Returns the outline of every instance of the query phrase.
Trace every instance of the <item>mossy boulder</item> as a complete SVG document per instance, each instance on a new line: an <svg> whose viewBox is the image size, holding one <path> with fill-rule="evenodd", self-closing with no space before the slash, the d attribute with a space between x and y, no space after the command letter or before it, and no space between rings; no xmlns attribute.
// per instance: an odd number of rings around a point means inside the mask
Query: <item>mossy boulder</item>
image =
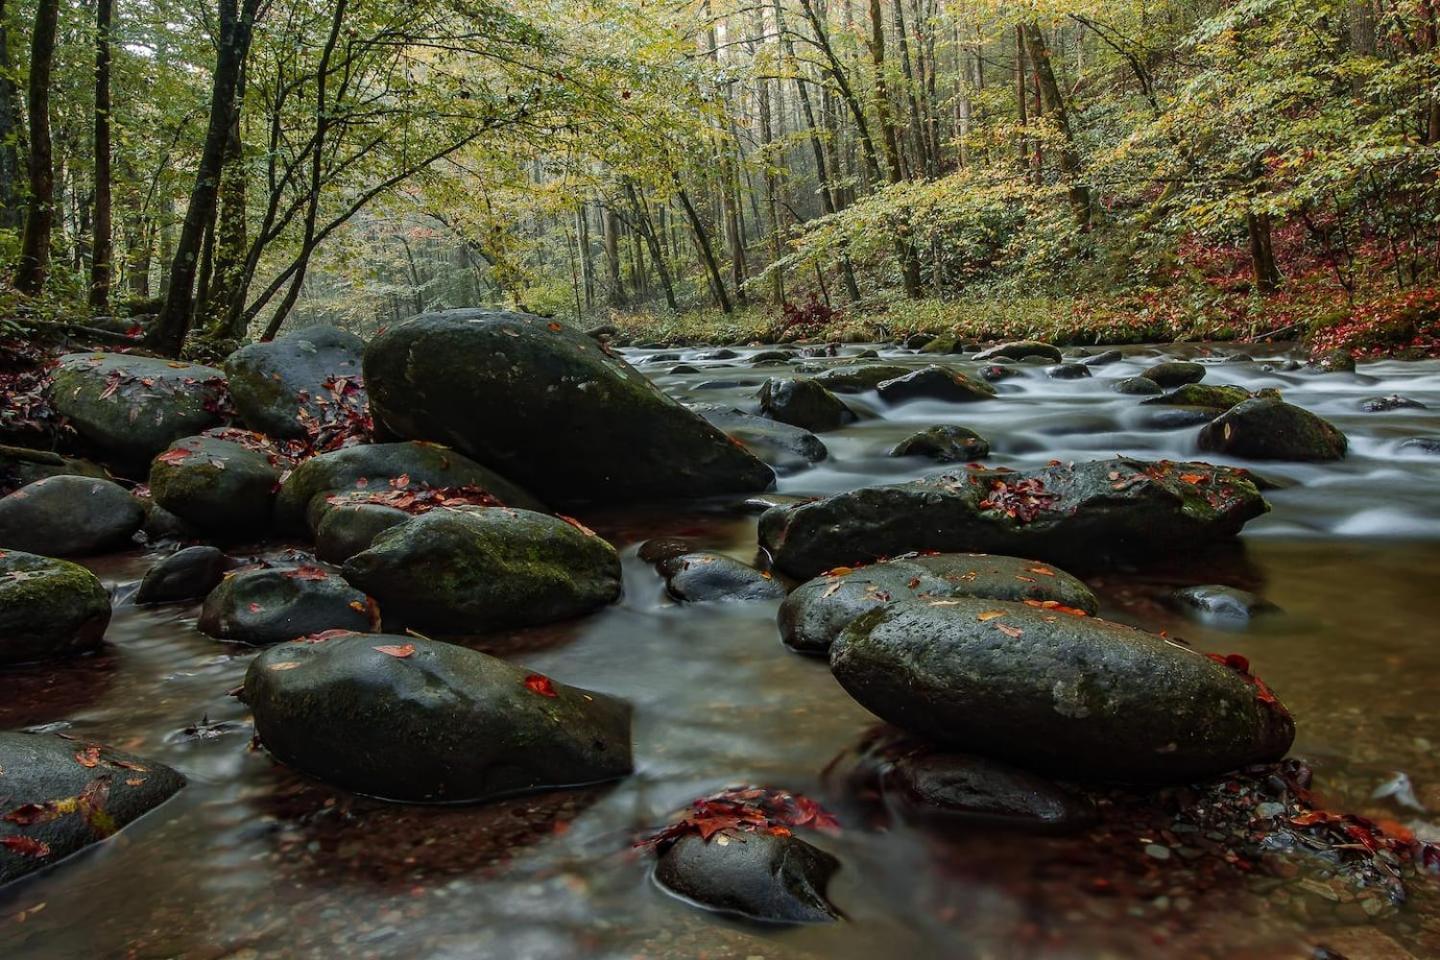
<svg viewBox="0 0 1440 960"><path fill-rule="evenodd" d="M530 314L472 309L426 314L390 328L370 342L365 355L365 377L376 419L399 437L443 441L553 502L673 499L761 491L774 484L771 468L655 386L649 379L581 333Z"/></svg>
<svg viewBox="0 0 1440 960"><path fill-rule="evenodd" d="M716 404L694 404L691 408L780 473L795 473L827 458L828 451L823 442L810 431L771 419L748 414L734 408Z"/></svg>
<svg viewBox="0 0 1440 960"><path fill-rule="evenodd" d="M349 790L390 800L413 802L474 802L535 791L607 782L631 773L630 705L607 696L566 685L466 647L407 636L352 634L332 637L319 643L293 643L270 648L253 661L245 677L244 698L253 712L258 740L276 759L308 775Z"/></svg>
<svg viewBox="0 0 1440 960"><path fill-rule="evenodd" d="M620 563L614 547L590 531L552 516L510 508L438 509L381 533L366 550L350 558L343 567L346 580L377 598L389 623L454 635L475 634L491 630L540 624L575 618L614 601L620 594Z"/></svg>
<svg viewBox="0 0 1440 960"><path fill-rule="evenodd" d="M962 373L941 366L930 366L881 383L877 387L880 397L888 403L894 404L917 400L936 400L950 402L971 402L990 399L996 397L996 391L988 382L971 378Z"/></svg>
<svg viewBox="0 0 1440 960"><path fill-rule="evenodd" d="M231 563L230 558L214 546L193 546L178 551L156 562L146 573L134 597L137 604L184 602L202 599L219 585Z"/></svg>
<svg viewBox="0 0 1440 960"><path fill-rule="evenodd" d="M795 836L726 830L705 839L694 833L680 838L659 857L653 877L662 888L686 900L715 911L762 922L795 924L833 922L841 915L825 896L830 880L841 865L835 857Z"/></svg>
<svg viewBox="0 0 1440 960"><path fill-rule="evenodd" d="M932 337L919 348L921 354L944 355L960 354L964 351L963 342L954 335L945 334Z"/></svg>
<svg viewBox="0 0 1440 960"><path fill-rule="evenodd" d="M759 601L783 599L786 594L785 586L770 575L732 558L716 553L695 552L663 559L658 564L660 571L666 578L667 590L671 597L682 602Z"/></svg>
<svg viewBox="0 0 1440 960"><path fill-rule="evenodd" d="M233 441L206 437L190 437L176 442L152 462L149 485L155 503L204 533L229 538L261 539L271 527L275 500L282 474L279 458Z"/></svg>
<svg viewBox="0 0 1440 960"><path fill-rule="evenodd" d="M317 557L327 562L340 564L370 547L377 536L393 527L409 521L413 515L395 507L365 502L347 502L343 498L324 513L315 531Z"/></svg>
<svg viewBox="0 0 1440 960"><path fill-rule="evenodd" d="M1018 361L1033 359L1051 363L1061 363L1063 358L1060 350L1053 345L1037 341L1015 341L1001 344L982 351L975 359L981 362L996 360L1003 358Z"/></svg>
<svg viewBox="0 0 1440 960"><path fill-rule="evenodd" d="M334 630L371 631L379 629L378 612L373 601L331 569L315 564L299 563L238 570L228 573L204 601L198 625L202 632L214 638L258 646L273 644Z"/></svg>
<svg viewBox="0 0 1440 960"><path fill-rule="evenodd" d="M103 746L52 734L0 732L0 843L0 886L48 866L110 837L178 792L186 784L183 776L162 764Z"/></svg>
<svg viewBox="0 0 1440 960"><path fill-rule="evenodd" d="M55 476L79 476L100 479L108 479L108 475L104 468L88 460L66 457L53 452L0 444L0 496L40 480Z"/></svg>
<svg viewBox="0 0 1440 960"><path fill-rule="evenodd" d="M1070 362L1051 367L1046 372L1048 377L1059 380L1072 380L1089 378L1094 375L1088 366L1078 363Z"/></svg>
<svg viewBox="0 0 1440 960"><path fill-rule="evenodd" d="M817 383L834 393L859 393L876 389L880 383L907 375L913 368L897 364L857 364L834 368L814 378Z"/></svg>
<svg viewBox="0 0 1440 960"><path fill-rule="evenodd" d="M1185 361L1169 361L1154 365L1142 372L1141 376L1166 389L1176 388L1184 385L1198 383L1206 376L1206 368L1201 364Z"/></svg>
<svg viewBox="0 0 1440 960"><path fill-rule="evenodd" d="M836 429L857 419L855 413L842 401L815 380L803 377L790 379L771 379L764 384L759 394L760 410L767 418L809 431L822 432Z"/></svg>
<svg viewBox="0 0 1440 960"><path fill-rule="evenodd" d="M1164 390L1158 383L1142 376L1123 379L1115 382L1112 387L1114 391L1123 395L1154 396L1162 394Z"/></svg>
<svg viewBox="0 0 1440 960"><path fill-rule="evenodd" d="M1257 460L1318 461L1340 460L1346 455L1348 444L1345 434L1327 421L1304 409L1274 398L1265 397L1248 400L1232 408L1202 428L1198 440L1200 449L1225 455Z"/></svg>
<svg viewBox="0 0 1440 960"><path fill-rule="evenodd" d="M281 439L303 439L310 433L307 424L322 422L329 416L335 382L342 379L354 384L360 382L364 341L352 334L324 324L292 332L269 342L250 344L233 353L224 364L237 413L250 428ZM363 393L346 399L361 408L366 405Z"/></svg>
<svg viewBox="0 0 1440 960"><path fill-rule="evenodd" d="M97 577L84 567L70 562L13 550L0 551L0 665L51 659L92 651L100 646L111 615L111 601L108 593Z"/></svg>
<svg viewBox="0 0 1440 960"><path fill-rule="evenodd" d="M145 520L145 510L141 503L126 490L110 480L76 476L60 475L39 480L0 499L0 549L11 549L52 556L87 556L127 548Z"/></svg>
<svg viewBox="0 0 1440 960"><path fill-rule="evenodd" d="M840 568L802 584L789 594L779 611L778 622L783 642L797 652L825 656L838 634L856 618L897 600L916 598L978 597L1064 607L1094 616L1099 603L1088 587L1075 577L1040 562L1005 556L970 554L942 554L889 560L858 568Z"/></svg>
<svg viewBox="0 0 1440 960"><path fill-rule="evenodd" d="M227 390L223 372L212 367L127 354L67 354L53 373L49 396L56 410L69 419L81 438L125 470L140 470L178 438L195 435L221 423Z"/></svg>
<svg viewBox="0 0 1440 960"><path fill-rule="evenodd" d="M1222 385L1186 384L1167 394L1143 401L1144 405L1187 407L1221 413L1249 399L1252 395L1241 387Z"/></svg>
<svg viewBox="0 0 1440 960"><path fill-rule="evenodd" d="M806 580L832 568L925 551L998 553L1089 569L1172 551L1178 542L1193 550L1235 536L1246 523L1270 509L1252 480L1242 472L1201 463L1148 462L1120 457L1020 472L971 468L899 485L868 487L792 507L771 509L760 517L760 540L779 571Z"/></svg>
<svg viewBox="0 0 1440 960"><path fill-rule="evenodd" d="M899 728L947 746L1078 779L1137 782L1183 782L1213 777L1242 766L1282 759L1296 732L1291 716L1267 688L1244 670L1156 636L1122 625L987 598L900 601L859 618L844 630L831 648L831 669L841 685L865 707Z"/></svg>
<svg viewBox="0 0 1440 960"><path fill-rule="evenodd" d="M918 432L904 439L889 451L891 457L923 457L940 463L970 462L988 457L990 452L989 442L973 430L959 425L939 425Z"/></svg>

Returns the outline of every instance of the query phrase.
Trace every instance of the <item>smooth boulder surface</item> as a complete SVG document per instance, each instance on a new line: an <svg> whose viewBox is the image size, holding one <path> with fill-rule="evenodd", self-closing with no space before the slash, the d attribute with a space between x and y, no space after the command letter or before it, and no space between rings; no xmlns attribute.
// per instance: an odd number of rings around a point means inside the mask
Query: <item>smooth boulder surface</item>
<svg viewBox="0 0 1440 960"><path fill-rule="evenodd" d="M382 494L394 489L396 484L403 487L453 488L471 486L487 491L505 505L538 510L545 509L531 494L485 467L447 447L429 442L403 442L351 446L306 460L285 479L275 505L277 523L285 529L315 529L330 506L324 498L343 492L357 491Z"/></svg>
<svg viewBox="0 0 1440 960"><path fill-rule="evenodd" d="M1425 404L1410 398L1398 395L1391 395L1367 398L1359 403L1360 409L1366 412L1377 413L1405 409L1427 409Z"/></svg>
<svg viewBox="0 0 1440 960"><path fill-rule="evenodd" d="M877 389L882 399L891 404L902 403L915 400L936 400L950 402L971 402L995 398L996 392L988 383L972 379L964 374L940 366L930 366L878 384Z"/></svg>
<svg viewBox="0 0 1440 960"><path fill-rule="evenodd" d="M1036 359L1053 363L1061 363L1063 358L1060 350L1053 345L1036 341L1017 341L998 345L980 352L975 359L981 362L996 360L1003 358L1018 361L1029 359Z"/></svg>
<svg viewBox="0 0 1440 960"><path fill-rule="evenodd" d="M1167 394L1143 401L1143 405L1191 407L1220 413L1248 400L1252 395L1242 388L1224 385L1186 384Z"/></svg>
<svg viewBox="0 0 1440 960"><path fill-rule="evenodd" d="M413 518L411 514L397 508L380 504L360 502L346 502L343 498L325 511L315 531L316 555L325 562L340 564L369 548L378 535Z"/></svg>
<svg viewBox="0 0 1440 960"><path fill-rule="evenodd" d="M66 475L108 479L106 471L98 465L82 459L66 457L53 452L0 444L0 495L49 477Z"/></svg>
<svg viewBox="0 0 1440 960"><path fill-rule="evenodd" d="M573 619L614 601L620 594L620 564L615 548L592 532L552 516L507 508L436 510L382 532L366 550L350 558L343 567L346 580L378 599L387 621L416 628L460 635Z"/></svg>
<svg viewBox="0 0 1440 960"><path fill-rule="evenodd" d="M1068 362L1047 369L1047 374L1051 379L1066 380L1071 380L1088 378L1094 375L1088 366L1078 363Z"/></svg>
<svg viewBox="0 0 1440 960"><path fill-rule="evenodd" d="M329 784L387 800L418 802L467 802L620 779L632 771L629 704L605 695L572 687L465 647L408 636L348 633L316 643L293 643L269 648L252 662L245 677L244 698L254 714L256 732L263 746L281 762Z"/></svg>
<svg viewBox="0 0 1440 960"><path fill-rule="evenodd" d="M1201 364L1185 361L1170 361L1154 365L1142 372L1141 376L1167 389L1200 382L1206 376L1206 368Z"/></svg>
<svg viewBox="0 0 1440 960"><path fill-rule="evenodd" d="M1133 377L1114 382L1112 387L1114 391L1123 395L1132 395L1151 396L1163 393L1163 389L1158 383L1145 377Z"/></svg>
<svg viewBox="0 0 1440 960"><path fill-rule="evenodd" d="M212 367L126 354L67 354L52 375L50 397L56 410L69 419L82 438L126 469L140 469L177 439L198 434L220 424L227 391L223 372Z"/></svg>
<svg viewBox="0 0 1440 960"><path fill-rule="evenodd" d="M741 601L759 601L785 598L785 587L771 576L730 557L713 553L688 553L661 560L659 567L666 580L667 590L671 597L682 602Z"/></svg>
<svg viewBox="0 0 1440 960"><path fill-rule="evenodd" d="M1255 460L1329 461L1342 459L1347 453L1348 439L1338 428L1307 410L1269 397L1248 400L1232 408L1201 429L1198 442L1201 450Z"/></svg>
<svg viewBox="0 0 1440 960"><path fill-rule="evenodd" d="M145 521L145 510L141 503L125 489L110 480L65 475L39 480L0 499L0 549L11 549L51 556L81 556L98 554L131 546L132 537Z"/></svg>
<svg viewBox="0 0 1440 960"><path fill-rule="evenodd" d="M810 378L799 377L792 379L771 379L764 384L759 394L760 411L768 418L812 432L823 432L836 429L857 419L855 413L828 390Z"/></svg>
<svg viewBox="0 0 1440 960"><path fill-rule="evenodd" d="M316 325L281 336L273 341L250 344L233 353L224 364L236 410L249 427L280 439L304 439L308 434L307 424L325 420L329 412L325 407L333 403L331 384L340 378L354 382L360 380L364 341L355 335L327 325ZM363 395L354 399L358 407L365 407Z"/></svg>
<svg viewBox="0 0 1440 960"><path fill-rule="evenodd" d="M95 744L50 734L0 732L0 886L48 866L112 835L174 795L185 785L184 776L161 764Z"/></svg>
<svg viewBox="0 0 1440 960"><path fill-rule="evenodd" d="M1277 607L1255 594L1248 591L1222 585L1199 585L1180 589L1173 592L1170 597L1172 605L1202 620L1213 620L1245 622L1262 613L1276 611Z"/></svg>
<svg viewBox="0 0 1440 960"><path fill-rule="evenodd" d="M205 599L198 625L200 631L214 638L258 646L273 644L337 629L363 631L378 629L378 620L372 600L346 582L340 575L317 565L299 564L256 569L244 569L228 574Z"/></svg>
<svg viewBox="0 0 1440 960"><path fill-rule="evenodd" d="M78 564L18 551L0 551L0 665L51 659L87 652L99 648L111 616L111 603L108 593L95 575Z"/></svg>
<svg viewBox="0 0 1440 960"><path fill-rule="evenodd" d="M229 538L259 539L269 530L282 474L278 459L236 442L208 437L190 437L177 442L152 462L149 484L155 503L199 530Z"/></svg>
<svg viewBox="0 0 1440 960"><path fill-rule="evenodd" d="M760 517L760 540L778 569L794 577L809 579L833 568L924 551L998 553L1090 569L1174 550L1176 543L1194 549L1234 537L1246 523L1270 509L1252 480L1242 472L1201 463L1149 462L1118 458L1019 472L973 468L903 484L863 488L792 507L771 509Z"/></svg>
<svg viewBox="0 0 1440 960"><path fill-rule="evenodd" d="M792 472L804 469L827 458L828 451L823 442L810 431L774 420L745 413L732 407L715 404L694 404L691 408L735 440L743 444L754 454L779 472Z"/></svg>
<svg viewBox="0 0 1440 960"><path fill-rule="evenodd" d="M595 341L558 323L522 313L468 309L426 314L392 327L372 340L365 353L365 379L377 422L402 437L443 441L549 500L606 502L688 498L761 491L774 484L773 470L664 392L622 359L606 353Z"/></svg>
<svg viewBox="0 0 1440 960"><path fill-rule="evenodd" d="M983 459L989 456L990 448L989 442L971 429L956 425L939 425L918 432L904 439L889 451L891 457L904 457L917 456L944 463L967 462Z"/></svg>
<svg viewBox="0 0 1440 960"><path fill-rule="evenodd" d="M229 558L220 550L211 546L194 546L177 551L154 564L144 576L134 598L138 604L182 602L202 599L218 586L230 564Z"/></svg>
<svg viewBox="0 0 1440 960"><path fill-rule="evenodd" d="M831 668L839 683L867 709L904 730L945 745L1077 779L1137 782L1182 782L1212 777L1245 765L1280 760L1294 738L1294 721L1268 689L1247 674L1195 651L1130 627L986 598L900 601L859 618L844 630L831 648Z"/></svg>
<svg viewBox="0 0 1440 960"><path fill-rule="evenodd" d="M759 921L796 924L830 922L839 918L839 913L826 897L826 887L841 863L832 856L798 837L726 830L706 840L694 834L683 837L660 856L653 877L662 888L702 907Z"/></svg>
<svg viewBox="0 0 1440 960"><path fill-rule="evenodd" d="M880 383L902 377L912 372L913 368L897 364L860 364L837 367L815 377L815 381L830 391L837 393L860 393L876 389Z"/></svg>
<svg viewBox="0 0 1440 960"><path fill-rule="evenodd" d="M1099 605L1091 590L1077 578L1040 562L1005 556L966 554L943 554L889 560L856 569L842 569L810 580L793 590L779 609L778 622L783 642L797 652L824 656L839 633L855 619L890 602L913 598L941 599L962 596L1059 605L1094 615Z"/></svg>

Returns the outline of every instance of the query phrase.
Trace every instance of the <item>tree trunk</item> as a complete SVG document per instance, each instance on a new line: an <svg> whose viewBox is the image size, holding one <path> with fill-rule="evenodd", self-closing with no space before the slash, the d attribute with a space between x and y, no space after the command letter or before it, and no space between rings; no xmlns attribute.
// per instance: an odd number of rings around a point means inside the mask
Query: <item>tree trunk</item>
<svg viewBox="0 0 1440 960"><path fill-rule="evenodd" d="M733 306L727 293L711 244L709 236L691 201L687 192L680 186L678 175L672 174L677 190L677 196L690 224L696 247L706 268L718 304L726 315L733 312Z"/></svg>
<svg viewBox="0 0 1440 960"><path fill-rule="evenodd" d="M1247 216L1247 225L1252 266L1252 270L1257 291L1267 295L1273 293L1278 288L1281 278L1274 257L1271 236L1271 221L1268 214L1249 212Z"/></svg>
<svg viewBox="0 0 1440 960"><path fill-rule="evenodd" d="M208 335L214 338L236 340L243 339L247 331L242 312L230 310L230 303L245 299L244 281L248 248L248 235L246 218L247 178L241 129L241 112L243 108L246 73L243 69L237 85L236 106L227 141L218 194L218 209L215 224L213 277L203 310Z"/></svg>
<svg viewBox="0 0 1440 960"><path fill-rule="evenodd" d="M672 311L679 311L669 270L647 206L631 182L626 182L626 189L636 221L637 230L648 247L662 284L667 304Z"/></svg>
<svg viewBox="0 0 1440 960"><path fill-rule="evenodd" d="M30 190L26 205L26 214L15 286L21 293L38 295L44 287L49 265L51 236L54 223L54 175L49 110L50 84L58 19L58 0L38 0L32 37L27 109L30 124L29 165Z"/></svg>
<svg viewBox="0 0 1440 960"><path fill-rule="evenodd" d="M22 228L24 219L23 200L20 181L24 174L20 154L22 135L18 92L13 77L8 45L8 17L4 0L0 0L0 229L17 230Z"/></svg>
<svg viewBox="0 0 1440 960"><path fill-rule="evenodd" d="M872 31L869 45L875 72L875 99L877 118L883 132L889 182L893 185L902 181L897 131L891 116L887 86L884 78L885 62L884 33L880 0L870 0L869 7ZM900 235L896 240L897 253L901 264L903 288L908 299L919 299L922 294L919 259L910 236Z"/></svg>
<svg viewBox="0 0 1440 960"><path fill-rule="evenodd" d="M626 301L626 293L623 281L619 251L618 226L615 215L609 204L605 202L601 209L601 222L609 288L608 299L612 306L624 305Z"/></svg>
<svg viewBox="0 0 1440 960"><path fill-rule="evenodd" d="M111 100L110 81L111 67L110 36L113 0L97 0L94 117L94 204L89 303L93 311L107 312L112 276L113 248L111 155Z"/></svg>
<svg viewBox="0 0 1440 960"><path fill-rule="evenodd" d="M1080 158L1073 136L1068 111L1056 80L1051 61L1051 54L1043 34L1036 22L1031 21L1021 26L1042 99L1044 108L1059 130L1061 135L1060 168L1069 185L1069 196L1077 223L1082 231L1089 231L1092 220L1092 203L1089 187L1081 182L1082 170Z"/></svg>

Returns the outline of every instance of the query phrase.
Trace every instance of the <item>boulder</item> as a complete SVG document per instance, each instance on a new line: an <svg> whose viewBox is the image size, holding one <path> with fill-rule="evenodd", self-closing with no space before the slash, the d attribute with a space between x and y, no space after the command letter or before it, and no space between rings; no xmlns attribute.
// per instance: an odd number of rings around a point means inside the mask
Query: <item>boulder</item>
<svg viewBox="0 0 1440 960"><path fill-rule="evenodd" d="M316 529L316 556L328 563L342 564L357 554L369 548L379 534L412 519L412 514L398 508L375 503L347 502L343 498L325 512Z"/></svg>
<svg viewBox="0 0 1440 960"><path fill-rule="evenodd" d="M1115 392L1126 395L1158 395L1163 393L1163 389L1158 383L1145 377L1133 377L1114 382L1112 388Z"/></svg>
<svg viewBox="0 0 1440 960"><path fill-rule="evenodd" d="M1243 388L1223 385L1185 384L1172 392L1143 401L1143 405L1155 405L1193 408L1207 411L1217 415L1249 399L1252 395Z"/></svg>
<svg viewBox="0 0 1440 960"><path fill-rule="evenodd" d="M425 314L390 328L370 342L365 355L365 377L376 419L399 437L443 441L549 500L627 501L698 497L765 490L775 482L772 469L658 388L627 363L579 332L528 314L471 309Z"/></svg>
<svg viewBox="0 0 1440 960"><path fill-rule="evenodd" d="M815 377L815 381L830 391L838 393L860 393L875 389L882 382L902 377L912 372L913 368L897 364L865 364L861 365L848 365L832 369Z"/></svg>
<svg viewBox="0 0 1440 960"><path fill-rule="evenodd" d="M3 773L0 813L0 886L48 866L111 836L168 799L186 785L183 776L164 765L94 744L50 734L0 732L0 769Z"/></svg>
<svg viewBox="0 0 1440 960"><path fill-rule="evenodd" d="M1088 366L1093 367L1106 366L1123 360L1124 358L1121 351L1111 349L1085 358L1082 362Z"/></svg>
<svg viewBox="0 0 1440 960"><path fill-rule="evenodd" d="M773 349L759 351L749 357L750 365L755 366L763 364L780 363L787 363L797 355L793 351Z"/></svg>
<svg viewBox="0 0 1440 960"><path fill-rule="evenodd" d="M959 354L964 352L963 344L956 336L947 334L931 337L918 349L921 354L942 355Z"/></svg>
<svg viewBox="0 0 1440 960"><path fill-rule="evenodd" d="M271 527L275 500L282 474L280 458L234 441L205 437L191 437L178 441L152 462L149 485L155 503L200 531L227 538L261 539Z"/></svg>
<svg viewBox="0 0 1440 960"><path fill-rule="evenodd" d="M127 491L112 481L87 477L60 475L39 480L0 499L0 549L11 549L52 556L81 556L98 554L131 546L133 536L145 521L145 510L141 503Z"/></svg>
<svg viewBox="0 0 1440 960"><path fill-rule="evenodd" d="M660 572L666 577L668 594L680 602L740 601L759 601L781 599L787 594L784 585L769 575L727 556L713 553L689 553L659 561Z"/></svg>
<svg viewBox="0 0 1440 960"><path fill-rule="evenodd" d="M1440 437L1417 437L1407 439L1400 443L1397 449L1402 453L1431 456L1440 456Z"/></svg>
<svg viewBox="0 0 1440 960"><path fill-rule="evenodd" d="M826 898L828 883L841 864L836 858L795 836L725 830L706 840L694 833L680 838L658 859L653 877L659 886L683 899L715 911L771 923L819 923L836 921L841 914Z"/></svg>
<svg viewBox="0 0 1440 960"><path fill-rule="evenodd" d="M839 683L867 709L904 730L945 745L1077 779L1135 782L1184 782L1214 777L1244 765L1280 760L1290 748L1295 728L1289 713L1239 658L1217 660L1162 638L1123 625L991 599L902 600L852 621L831 647L831 668Z"/></svg>
<svg viewBox="0 0 1440 960"><path fill-rule="evenodd" d="M970 402L995 398L996 392L988 383L973 379L961 373L938 366L930 366L897 378L880 383L877 387L880 397L888 403L901 403L914 400L936 400L950 402Z"/></svg>
<svg viewBox="0 0 1440 960"><path fill-rule="evenodd" d="M125 469L140 469L177 439L198 434L220 424L228 397L223 372L211 367L128 354L67 354L52 375L51 400L56 410L69 419L82 438Z"/></svg>
<svg viewBox="0 0 1440 960"><path fill-rule="evenodd" d="M1021 372L1010 365L998 363L984 365L980 370L980 376L988 382L996 382L1021 376Z"/></svg>
<svg viewBox="0 0 1440 960"><path fill-rule="evenodd" d="M506 508L436 510L381 533L368 549L350 558L344 565L345 578L377 599L388 620L420 630L465 635L506 628L535 625L575 618L614 601L620 595L620 563L614 547L585 528L548 515Z"/></svg>
<svg viewBox="0 0 1440 960"><path fill-rule="evenodd" d="M0 551L0 665L51 659L92 651L100 646L111 615L111 604L108 592L93 573L78 564L18 551Z"/></svg>
<svg viewBox="0 0 1440 960"><path fill-rule="evenodd" d="M178 551L160 560L147 571L134 597L136 604L185 602L202 599L219 585L231 562L223 552L213 546L192 546Z"/></svg>
<svg viewBox="0 0 1440 960"><path fill-rule="evenodd" d="M903 484L864 488L788 508L774 508L760 517L760 540L779 571L806 580L832 568L923 551L1001 553L1089 569L1170 551L1179 542L1191 550L1234 537L1247 522L1269 510L1254 482L1242 472L1201 463L1148 462L1119 458L1017 472L973 468Z"/></svg>
<svg viewBox="0 0 1440 960"><path fill-rule="evenodd" d="M1197 383L1203 379L1207 369L1201 364L1185 361L1170 361L1157 364L1142 372L1141 376L1166 389L1170 389L1189 384Z"/></svg>
<svg viewBox="0 0 1440 960"><path fill-rule="evenodd" d="M828 450L820 439L807 430L774 420L745 413L732 407L715 404L694 404L691 408L735 440L743 444L758 457L779 472L793 472L804 469L827 458Z"/></svg>
<svg viewBox="0 0 1440 960"><path fill-rule="evenodd" d="M373 601L334 572L318 565L302 563L237 570L229 573L205 599L198 624L200 631L214 638L253 645L269 645L333 630L372 631L379 628L378 614Z"/></svg>
<svg viewBox="0 0 1440 960"><path fill-rule="evenodd" d="M1232 408L1201 429L1198 440L1200 449L1231 456L1262 460L1325 461L1342 459L1346 455L1348 440L1338 428L1308 411L1278 399L1266 397L1248 400Z"/></svg>
<svg viewBox="0 0 1440 960"><path fill-rule="evenodd" d="M1000 344L985 350L978 354L975 359L981 362L996 360L1003 358L1018 361L1034 358L1046 362L1059 364L1063 361L1061 351L1053 345L1036 341L1017 341Z"/></svg>
<svg viewBox="0 0 1440 960"><path fill-rule="evenodd" d="M410 802L472 802L543 790L618 780L632 771L629 705L605 695L572 687L465 647L408 636L344 634L316 643L292 643L269 648L253 661L246 674L243 697L253 712L259 742L279 761L330 784L383 799Z"/></svg>
<svg viewBox="0 0 1440 960"><path fill-rule="evenodd" d="M108 475L104 468L87 460L67 457L52 452L0 444L0 496L42 479L54 476L79 476L100 479L108 479Z"/></svg>
<svg viewBox="0 0 1440 960"><path fill-rule="evenodd" d="M798 653L826 655L836 637L853 620L888 603L913 598L977 597L1063 607L1094 616L1099 603L1088 587L1073 576L1036 561L1004 556L965 554L942 554L888 560L855 569L841 568L804 583L791 592L779 610L778 622L783 642Z"/></svg>
<svg viewBox="0 0 1440 960"><path fill-rule="evenodd" d="M367 405L362 386L357 392L346 392L345 387L360 382L364 341L355 335L327 325L316 325L281 336L273 341L250 344L233 353L224 364L236 410L247 426L279 439L305 439L314 426L331 418L340 401L362 412Z"/></svg>
<svg viewBox="0 0 1440 960"><path fill-rule="evenodd" d="M1082 379L1092 377L1093 373L1088 366L1080 363L1064 363L1057 366L1050 367L1047 371L1047 375L1052 379L1069 380Z"/></svg>
<svg viewBox="0 0 1440 960"><path fill-rule="evenodd" d="M1354 357L1347 349L1337 348L1318 355L1310 362L1315 366L1326 372L1342 372L1353 373L1356 369L1356 362Z"/></svg>
<svg viewBox="0 0 1440 960"><path fill-rule="evenodd" d="M1360 402L1360 409L1366 412L1388 412L1401 409L1427 409L1426 405L1416 400L1398 395L1385 396L1368 398Z"/></svg>
<svg viewBox="0 0 1440 960"><path fill-rule="evenodd" d="M986 458L990 452L990 444L976 432L966 427L955 425L939 425L918 432L906 438L890 450L889 455L893 457L921 456L941 463L969 462Z"/></svg>
<svg viewBox="0 0 1440 960"><path fill-rule="evenodd" d="M770 419L809 431L822 432L836 429L855 420L857 416L845 404L813 379L798 377L793 379L770 379L763 386L759 394L760 411Z"/></svg>

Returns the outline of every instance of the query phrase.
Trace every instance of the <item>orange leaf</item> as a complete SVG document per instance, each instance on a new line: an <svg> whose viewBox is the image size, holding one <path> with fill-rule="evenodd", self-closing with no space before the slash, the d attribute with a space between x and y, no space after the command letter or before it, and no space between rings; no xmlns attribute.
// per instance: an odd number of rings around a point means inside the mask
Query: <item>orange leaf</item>
<svg viewBox="0 0 1440 960"><path fill-rule="evenodd" d="M414 645L409 643L402 645L387 645L375 646L373 649L386 655L400 659L408 658L414 654L416 649Z"/></svg>
<svg viewBox="0 0 1440 960"><path fill-rule="evenodd" d="M1023 629L1012 627L1002 624L996 623L996 628L1006 635L1012 638L1017 638L1023 635Z"/></svg>
<svg viewBox="0 0 1440 960"><path fill-rule="evenodd" d="M984 611L977 615L977 619L981 622L985 622L1006 616L1006 611Z"/></svg>
<svg viewBox="0 0 1440 960"><path fill-rule="evenodd" d="M96 767L100 760L100 747L92 745L86 747L84 750L75 754L75 758L83 767L92 768Z"/></svg>

